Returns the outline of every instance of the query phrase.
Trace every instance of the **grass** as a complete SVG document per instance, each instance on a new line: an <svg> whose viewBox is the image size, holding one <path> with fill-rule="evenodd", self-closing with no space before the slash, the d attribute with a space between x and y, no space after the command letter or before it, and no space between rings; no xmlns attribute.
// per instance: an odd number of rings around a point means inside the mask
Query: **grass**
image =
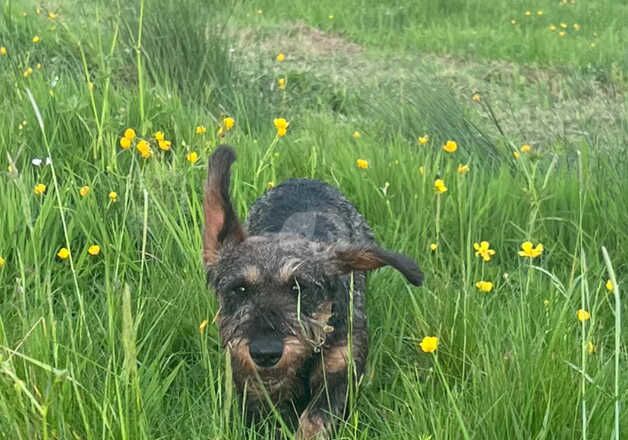
<svg viewBox="0 0 628 440"><path fill-rule="evenodd" d="M47 19L48 5L6 0L0 21L1 68L0 171L0 370L0 439L122 438L267 438L279 422L272 417L256 431L241 425L242 406L231 385L229 368L213 321L218 304L206 287L201 261L202 185L208 156L219 141L237 147L232 193L240 216L269 185L291 177L316 177L338 186L365 216L382 244L416 258L427 276L424 287L412 289L391 269L373 273L369 280L370 349L368 368L337 438L617 438L628 429L624 291L628 243L626 127L622 117L624 84L618 18L626 6L611 2L519 6L545 12L534 24L512 26L507 2L431 2L420 14L407 3L385 10L355 1L328 3L295 2L290 12L274 2L242 3L227 10L219 3L158 1L127 4L61 2L58 17ZM118 144L128 126L147 139L161 129L173 147L146 160ZM563 42L546 30L545 20L563 20L583 27ZM517 255L522 241L544 244L543 256L530 260ZM474 256L473 243L488 239L496 254L489 263ZM417 345L424 336L438 336L440 343L435 354L422 353ZM271 121L278 116L291 121L286 137L277 140ZM237 125L221 139L216 133L224 115L234 116ZM536 131L521 115L536 114L551 128ZM585 112L569 121L565 110L590 106L608 111ZM310 43L294 47L278 38L285 31ZM459 151L447 155L439 146L448 139L458 140ZM494 283L491 293L480 293L474 284L482 279ZM449 191L437 195L433 183L443 177ZM319 34L297 23L297 19L330 32ZM70 260L55 257L61 246L71 249ZM596 53L586 48L594 32L598 32ZM53 164L34 166L31 160L50 156ZM280 49L289 55L284 64L272 61ZM48 186L42 197L32 193L37 182ZM589 321L577 321L579 308L591 312ZM430 143L419 147L416 137L428 133ZM277 90L276 79L286 76L286 91ZM101 245L99 256L86 253L91 244ZM528 141L533 152L513 156ZM480 84L480 103L468 98ZM201 158L194 164L185 159L192 150ZM470 164L467 175L456 172L460 163ZM356 167L356 159L368 160L368 170ZM92 189L85 198L78 194L84 184ZM200 124L208 129L202 136L194 132Z"/></svg>
<svg viewBox="0 0 628 440"><path fill-rule="evenodd" d="M263 0L244 7L244 13L239 14L244 22L276 26L278 22L298 19L318 28L343 33L353 40L374 47L402 51L425 51L463 55L468 58L497 58L526 63L536 62L545 65L570 65L607 74L624 76L627 62L622 42L626 35L626 30L619 18L628 13L626 5L617 2L539 1L532 2L497 0L489 2L478 0L400 1L393 4L382 2L377 4L364 0L351 0L340 2L325 0L317 2L299 1L291 2L290 6L271 0Z"/></svg>

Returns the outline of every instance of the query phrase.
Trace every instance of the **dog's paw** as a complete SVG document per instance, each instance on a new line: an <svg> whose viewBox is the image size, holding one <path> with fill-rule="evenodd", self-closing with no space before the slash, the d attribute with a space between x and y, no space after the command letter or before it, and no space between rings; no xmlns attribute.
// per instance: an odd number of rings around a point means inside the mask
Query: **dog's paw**
<svg viewBox="0 0 628 440"><path fill-rule="evenodd" d="M301 416L299 420L299 426L296 435L296 440L326 440L330 439L330 428L323 416L319 414L312 414L308 411L305 411Z"/></svg>

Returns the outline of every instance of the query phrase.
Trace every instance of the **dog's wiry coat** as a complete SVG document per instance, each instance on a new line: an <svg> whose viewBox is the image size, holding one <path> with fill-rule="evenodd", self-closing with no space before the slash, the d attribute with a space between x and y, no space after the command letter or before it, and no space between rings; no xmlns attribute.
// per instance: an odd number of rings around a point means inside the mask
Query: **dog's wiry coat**
<svg viewBox="0 0 628 440"><path fill-rule="evenodd" d="M359 213L336 189L319 181L298 179L289 180L266 193L251 207L246 230L240 224L229 200L230 167L236 157L231 147L219 146L210 159L205 195L204 259L209 281L217 293L220 305L219 325L222 342L231 355L234 380L240 393L246 393L247 415L251 420L268 410L268 399L287 420L299 418L298 438L328 438L336 419L344 416L350 364L355 378L363 372L367 355L367 324L365 312L365 295L366 271L389 265L399 270L413 284L420 285L421 275L415 263L406 257L379 248L368 225ZM348 340L350 299L352 303L351 341Z"/></svg>

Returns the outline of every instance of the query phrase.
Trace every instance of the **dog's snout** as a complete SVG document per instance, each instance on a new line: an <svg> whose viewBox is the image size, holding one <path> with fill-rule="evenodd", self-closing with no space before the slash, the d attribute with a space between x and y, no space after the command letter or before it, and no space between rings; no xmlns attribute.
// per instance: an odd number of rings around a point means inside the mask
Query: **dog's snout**
<svg viewBox="0 0 628 440"><path fill-rule="evenodd" d="M249 347L250 355L257 366L265 368L270 368L277 364L281 358L283 353L283 343L280 339L268 337L259 337L251 340Z"/></svg>

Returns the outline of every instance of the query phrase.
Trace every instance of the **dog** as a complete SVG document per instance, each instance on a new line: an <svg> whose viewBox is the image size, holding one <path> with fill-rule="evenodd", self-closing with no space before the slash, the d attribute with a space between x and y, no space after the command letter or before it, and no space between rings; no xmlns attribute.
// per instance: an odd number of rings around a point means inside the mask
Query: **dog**
<svg viewBox="0 0 628 440"><path fill-rule="evenodd" d="M410 283L417 286L421 284L422 275L416 263L407 257L378 247L366 221L338 190L318 180L291 179L266 192L251 207L246 228L240 222L230 200L230 169L237 156L231 146L220 145L210 157L204 199L203 258L209 284L217 294L220 307L217 320L223 347L230 353L233 380L246 405L246 419L252 423L274 410L284 419L298 422L296 437L300 439L330 439L336 422L345 417L350 377L359 378L364 371L368 349L367 321L365 306L366 272L388 265L400 271Z"/></svg>

